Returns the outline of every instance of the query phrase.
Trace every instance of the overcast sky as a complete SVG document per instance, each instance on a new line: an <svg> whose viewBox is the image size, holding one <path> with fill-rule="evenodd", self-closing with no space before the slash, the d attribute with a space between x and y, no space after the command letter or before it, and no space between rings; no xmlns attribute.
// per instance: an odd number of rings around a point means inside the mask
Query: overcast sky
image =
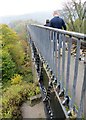
<svg viewBox="0 0 86 120"><path fill-rule="evenodd" d="M5 16L14 15L18 15L28 13L38 12L39 10L39 12L44 11L48 11L52 10L52 11L57 9L61 9L64 2L65 1L70 1L68 0L0 0L0 16ZM84 1L86 0L81 0Z"/></svg>

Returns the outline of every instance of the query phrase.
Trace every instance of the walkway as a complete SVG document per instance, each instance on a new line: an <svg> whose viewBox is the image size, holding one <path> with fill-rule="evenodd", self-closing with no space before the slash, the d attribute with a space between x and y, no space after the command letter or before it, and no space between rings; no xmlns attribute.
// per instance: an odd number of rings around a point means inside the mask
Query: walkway
<svg viewBox="0 0 86 120"><path fill-rule="evenodd" d="M22 112L23 118L37 118L37 119L38 120L38 118L42 118L46 118L44 110L44 106L42 101L39 102L39 103L31 107L32 106L29 106L28 102L23 104L21 108ZM43 120L44 120L45 119L43 119Z"/></svg>

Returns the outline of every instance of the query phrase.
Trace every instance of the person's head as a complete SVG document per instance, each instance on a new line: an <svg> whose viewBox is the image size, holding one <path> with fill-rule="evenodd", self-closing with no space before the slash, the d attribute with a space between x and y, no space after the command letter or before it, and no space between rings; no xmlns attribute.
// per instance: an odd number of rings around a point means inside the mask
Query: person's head
<svg viewBox="0 0 86 120"><path fill-rule="evenodd" d="M59 16L59 13L56 9L53 13L53 16Z"/></svg>

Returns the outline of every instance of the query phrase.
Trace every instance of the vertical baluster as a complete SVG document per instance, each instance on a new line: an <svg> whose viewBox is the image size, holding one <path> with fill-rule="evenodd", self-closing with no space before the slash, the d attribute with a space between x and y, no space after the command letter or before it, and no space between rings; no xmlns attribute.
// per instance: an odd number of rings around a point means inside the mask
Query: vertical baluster
<svg viewBox="0 0 86 120"><path fill-rule="evenodd" d="M83 80L82 91L81 92L80 106L78 112L77 118L82 118L83 113L84 115L86 117L85 113L86 113L86 111L83 112L83 109L86 107L86 102L85 99L86 99L86 62L84 67L84 80ZM86 110L86 109L85 109ZM85 113L84 112L85 112Z"/></svg>
<svg viewBox="0 0 86 120"><path fill-rule="evenodd" d="M53 30L53 62L52 60L53 68L53 73L54 71L54 62L55 50L55 32Z"/></svg>
<svg viewBox="0 0 86 120"><path fill-rule="evenodd" d="M70 66L71 54L71 49L72 41L72 37L70 35L70 38L68 42L68 53L67 62L67 66L66 79L66 95L68 95L69 86L69 82L70 70Z"/></svg>
<svg viewBox="0 0 86 120"><path fill-rule="evenodd" d="M52 69L52 56L53 58L52 53L52 47L53 49L52 44L53 40L52 39L52 31L50 31L50 56L51 54L50 61L50 66Z"/></svg>
<svg viewBox="0 0 86 120"><path fill-rule="evenodd" d="M47 30L47 40L46 38L47 44L47 53L46 51L47 55L47 59L49 65L50 57L50 45L49 34L49 30Z"/></svg>
<svg viewBox="0 0 86 120"><path fill-rule="evenodd" d="M45 58L47 62L47 48L48 42L46 38L47 36L47 30L45 29L44 39L45 43Z"/></svg>
<svg viewBox="0 0 86 120"><path fill-rule="evenodd" d="M46 57L46 61L48 61L48 43L49 45L48 40L48 30L46 28L45 33L45 41L44 39L45 43L46 49L45 47L46 51L45 49Z"/></svg>
<svg viewBox="0 0 86 120"><path fill-rule="evenodd" d="M38 46L37 47L38 49L42 48L40 47L42 43L41 36L40 36L42 32L42 29L38 28L36 28L36 32L38 29L38 35L34 36L36 37L37 36L38 37L37 41L36 41Z"/></svg>
<svg viewBox="0 0 86 120"><path fill-rule="evenodd" d="M56 32L54 32L53 37L53 72L55 75L55 71L56 67L55 65L55 61L56 57L55 59L56 53Z"/></svg>
<svg viewBox="0 0 86 120"><path fill-rule="evenodd" d="M37 47L37 42L38 36L35 35L38 33L38 29L36 27L32 28L34 29L33 32L33 37L34 43Z"/></svg>
<svg viewBox="0 0 86 120"><path fill-rule="evenodd" d="M44 42L43 43L44 43L42 47L44 49L44 57L46 59L46 53L48 52L46 51L46 45L48 44L46 43L47 41L45 41L46 40L46 30L44 29L43 38L40 38L43 39ZM44 48L43 47L44 47Z"/></svg>
<svg viewBox="0 0 86 120"><path fill-rule="evenodd" d="M44 50L43 45L43 43L44 45L43 40L41 40L40 45L40 53L43 57L43 52ZM43 38L43 29L41 29L40 39ZM42 48L42 52L41 50Z"/></svg>
<svg viewBox="0 0 86 120"><path fill-rule="evenodd" d="M42 29L40 27L38 30L38 38L37 43L38 41L38 46L39 46L38 48L39 50L42 42L41 35L42 33Z"/></svg>
<svg viewBox="0 0 86 120"><path fill-rule="evenodd" d="M57 33L55 31L55 67L54 71L55 73L55 77L57 77Z"/></svg>
<svg viewBox="0 0 86 120"><path fill-rule="evenodd" d="M53 71L54 68L54 41L53 43L54 37L54 32L52 30L51 37L51 62L52 60L51 67Z"/></svg>
<svg viewBox="0 0 86 120"><path fill-rule="evenodd" d="M44 29L43 37L44 45L44 57L46 61L46 51L47 53L46 48L46 44L48 43L45 42L46 36L46 30ZM42 38L41 37L41 39L42 39ZM43 46L42 45L42 47L43 47Z"/></svg>
<svg viewBox="0 0 86 120"><path fill-rule="evenodd" d="M66 39L65 35L62 36L63 40L63 44L62 55L62 82L61 89L64 89L64 79L65 67L65 48L66 50L65 45L65 39Z"/></svg>
<svg viewBox="0 0 86 120"><path fill-rule="evenodd" d="M49 54L48 52L49 55L49 59L48 57L49 63L50 68L51 66L51 31L47 31L49 32L48 38L49 42Z"/></svg>
<svg viewBox="0 0 86 120"><path fill-rule="evenodd" d="M41 50L42 48L41 53L42 51L42 56L45 57L44 52L45 54L45 49L44 40L43 36L44 38L44 31L43 29L41 36L43 38L42 43Z"/></svg>
<svg viewBox="0 0 86 120"><path fill-rule="evenodd" d="M57 74L58 83L60 83L60 53L61 41L61 34L59 34L59 40L58 53L58 74L57 72L58 76Z"/></svg>
<svg viewBox="0 0 86 120"><path fill-rule="evenodd" d="M75 102L76 90L77 79L78 73L78 66L79 62L80 50L80 40L77 40L77 48L76 55L75 64L74 77L73 83L72 94L71 107L72 109L73 107Z"/></svg>

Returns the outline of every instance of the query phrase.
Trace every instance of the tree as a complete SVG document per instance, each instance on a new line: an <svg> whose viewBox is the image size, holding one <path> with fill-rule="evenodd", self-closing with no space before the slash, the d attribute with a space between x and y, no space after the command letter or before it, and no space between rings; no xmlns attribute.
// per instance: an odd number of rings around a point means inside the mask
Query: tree
<svg viewBox="0 0 86 120"><path fill-rule="evenodd" d="M16 70L15 63L13 62L11 57L7 50L3 49L2 52L2 83L4 83L11 79L11 78L16 72Z"/></svg>
<svg viewBox="0 0 86 120"><path fill-rule="evenodd" d="M1 35L0 33L0 38L1 38L0 42L2 46L2 50L0 49L1 50L0 53L2 57L2 79L3 83L11 79L11 78L14 74L19 72L20 74L22 64L24 64L25 54L24 48L23 47L21 41L16 33L17 32L14 32L11 28L10 29L7 25L4 24L0 25L0 26L2 33ZM2 51L2 55L1 53Z"/></svg>
<svg viewBox="0 0 86 120"><path fill-rule="evenodd" d="M68 30L79 32L81 32L86 33L86 31L83 30L85 30L85 26L84 25L86 21L85 17L86 18L85 14L86 15L85 13L86 11L85 3L82 3L81 0L78 1L80 2L75 1L77 0L72 0L69 2L65 3L63 10L65 12L63 14L64 18L66 21L68 28Z"/></svg>
<svg viewBox="0 0 86 120"><path fill-rule="evenodd" d="M25 53L21 42L19 37L18 36L16 32L15 32L10 28L6 25L4 24L1 25L2 35L1 33L2 39L2 49L4 49L8 51L11 56L13 63L14 61L17 67L17 69L21 70L19 69L21 69L21 65L24 63Z"/></svg>
<svg viewBox="0 0 86 120"><path fill-rule="evenodd" d="M1 58L0 60L2 60L2 66L0 63L0 67L3 69L0 69L2 73L2 77L3 83L4 83L11 79L11 77L15 74L20 74L22 75L24 80L32 81L33 80L32 75L32 70L30 52L30 48L29 48L27 40L26 40L26 35L27 35L25 30L26 30L24 25L19 26L19 25L18 23L19 29L16 30L19 30L19 35L18 37L17 32L15 32L10 28L6 25L5 24L1 24L0 26L2 34L0 34L0 39L1 37L0 41L1 45L0 48L1 46L0 52ZM25 37L23 37L24 34ZM25 38L25 40L23 40L24 38ZM22 31L22 35L21 33ZM21 28L23 29L20 29Z"/></svg>

